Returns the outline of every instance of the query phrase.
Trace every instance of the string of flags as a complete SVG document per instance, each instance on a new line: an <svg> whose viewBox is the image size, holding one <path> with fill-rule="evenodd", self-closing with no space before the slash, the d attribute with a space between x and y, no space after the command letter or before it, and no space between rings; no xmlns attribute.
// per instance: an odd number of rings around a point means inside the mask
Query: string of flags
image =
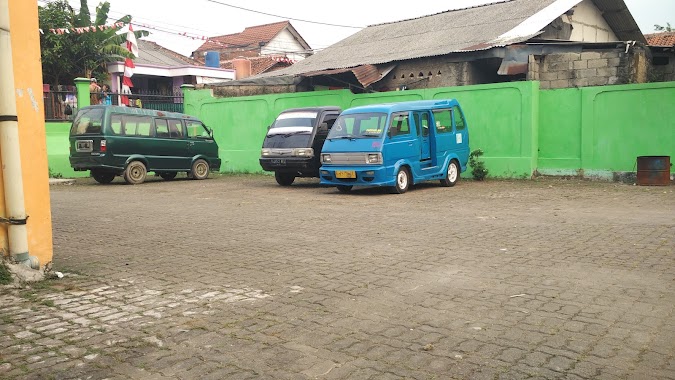
<svg viewBox="0 0 675 380"><path fill-rule="evenodd" d="M48 32L55 34L66 34L73 33L80 34L88 32L92 32L101 31L108 29L115 29L122 28L125 24L122 22L118 22L108 25L95 25L83 27L59 28L54 28L48 29ZM40 34L45 34L45 31L43 29L39 29Z"/></svg>

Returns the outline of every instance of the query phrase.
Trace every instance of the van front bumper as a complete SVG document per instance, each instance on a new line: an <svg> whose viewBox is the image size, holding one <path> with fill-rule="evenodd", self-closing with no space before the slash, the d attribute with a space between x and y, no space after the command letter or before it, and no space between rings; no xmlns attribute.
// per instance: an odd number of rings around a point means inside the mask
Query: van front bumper
<svg viewBox="0 0 675 380"><path fill-rule="evenodd" d="M283 157L285 158L275 157L269 158L265 157L258 160L263 170L275 172L298 172L304 175L318 176L319 165L316 164L316 160L312 159L291 157Z"/></svg>
<svg viewBox="0 0 675 380"><path fill-rule="evenodd" d="M393 168L389 168L382 166L329 166L325 165L320 167L320 183L324 185L341 186L394 186L396 181L393 172ZM338 178L338 172L346 172L354 174L356 178Z"/></svg>

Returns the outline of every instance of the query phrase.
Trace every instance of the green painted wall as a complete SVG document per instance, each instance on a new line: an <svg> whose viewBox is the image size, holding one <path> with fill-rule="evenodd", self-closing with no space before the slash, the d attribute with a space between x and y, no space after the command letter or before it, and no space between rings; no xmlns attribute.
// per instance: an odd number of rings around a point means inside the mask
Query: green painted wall
<svg viewBox="0 0 675 380"><path fill-rule="evenodd" d="M542 91L540 96L539 149L538 171L549 174L575 174L580 168L587 176L611 177L613 172L636 172L636 157L641 156L671 156L671 161L675 160L675 82L649 84L596 87Z"/></svg>
<svg viewBox="0 0 675 380"><path fill-rule="evenodd" d="M210 90L188 90L185 95L186 113L196 116L214 130L214 135L219 145L223 171L237 171L262 172L258 160L262 143L268 127L281 111L290 108L326 105L333 105L345 108L369 104L429 99L458 98L466 114L470 130L470 145L472 149L482 148L486 153L485 162L492 176L509 177L529 176L536 167L537 147L538 101L538 81L497 84L356 95L346 90L267 95L231 98L213 98Z"/></svg>
<svg viewBox="0 0 675 380"><path fill-rule="evenodd" d="M46 129L47 151L49 168L52 174L58 173L67 178L85 177L89 176L89 172L76 172L70 167L69 158L69 131L71 124L70 122L46 122Z"/></svg>
<svg viewBox="0 0 675 380"><path fill-rule="evenodd" d="M267 95L232 98L213 98L210 90L187 90L185 96L185 112L200 117L214 132L219 145L223 172L262 172L257 160L267 127L281 111L289 108L326 105L335 105L343 108L376 103L428 99L457 98L462 105L469 123L471 148L485 150L484 159L492 177L528 177L535 171L545 174L560 175L583 174L611 178L613 171L635 171L636 156L645 155L663 155L675 160L675 82L552 90L539 90L538 82L515 82L510 83L356 95L346 90ZM68 123L47 123L47 145L50 169L67 177L88 176L88 172L76 172L71 169L68 160Z"/></svg>

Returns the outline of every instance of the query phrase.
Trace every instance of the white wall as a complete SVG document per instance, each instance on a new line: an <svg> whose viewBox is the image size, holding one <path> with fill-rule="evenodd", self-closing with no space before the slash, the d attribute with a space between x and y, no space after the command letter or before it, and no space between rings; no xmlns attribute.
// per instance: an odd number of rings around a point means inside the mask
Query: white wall
<svg viewBox="0 0 675 380"><path fill-rule="evenodd" d="M595 42L605 42L618 41L617 37L603 17L599 9L593 4L591 0L584 0L573 8L574 14L570 16L568 21L572 23L573 27L571 38L572 41Z"/></svg>
<svg viewBox="0 0 675 380"><path fill-rule="evenodd" d="M307 53L301 54L306 50L294 37L292 33L285 29L267 44L261 51L261 55L285 55L289 58L295 60L302 60L308 55Z"/></svg>

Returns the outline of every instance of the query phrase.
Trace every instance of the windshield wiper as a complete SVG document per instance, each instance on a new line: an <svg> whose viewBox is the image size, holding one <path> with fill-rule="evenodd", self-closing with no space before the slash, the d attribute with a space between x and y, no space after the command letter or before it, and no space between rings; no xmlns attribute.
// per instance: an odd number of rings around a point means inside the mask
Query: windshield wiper
<svg viewBox="0 0 675 380"><path fill-rule="evenodd" d="M355 140L355 136L350 134L345 135L337 136L336 136L328 138L331 140L334 139L346 139Z"/></svg>

